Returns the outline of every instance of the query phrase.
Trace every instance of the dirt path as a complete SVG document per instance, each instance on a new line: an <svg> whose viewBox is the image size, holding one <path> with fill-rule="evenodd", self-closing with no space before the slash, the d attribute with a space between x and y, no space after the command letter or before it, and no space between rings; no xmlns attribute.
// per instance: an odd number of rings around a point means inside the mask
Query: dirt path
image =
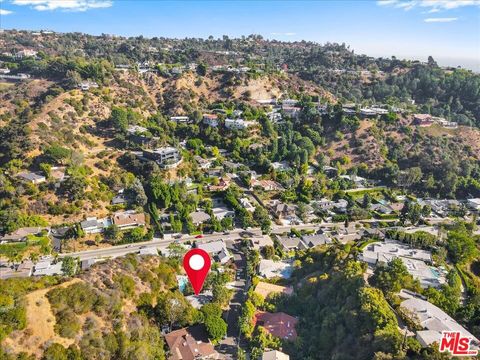
<svg viewBox="0 0 480 360"><path fill-rule="evenodd" d="M13 332L4 342L5 347L10 349L15 353L26 352L40 358L43 352L42 348L47 343L59 343L66 347L74 343L74 339L70 339L61 337L54 332L55 318L52 312L51 307L46 295L49 291L56 287L66 287L70 285L82 281L76 278L57 286L39 290L30 293L25 297L26 303L26 311L27 325L25 330Z"/></svg>

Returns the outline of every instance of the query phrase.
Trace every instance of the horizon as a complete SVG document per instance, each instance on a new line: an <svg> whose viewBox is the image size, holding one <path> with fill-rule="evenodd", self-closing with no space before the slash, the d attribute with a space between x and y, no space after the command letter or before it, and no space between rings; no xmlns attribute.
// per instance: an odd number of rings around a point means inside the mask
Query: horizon
<svg viewBox="0 0 480 360"><path fill-rule="evenodd" d="M41 29L63 33L78 32L98 36L102 33L126 37L202 38L227 36L234 39L256 33L265 39L292 42L306 41L321 44L331 42L348 45L355 53L378 57L425 61L430 55L442 66L460 67L480 72L480 1L474 0L449 1L445 0L428 0L404 1L388 0L355 2L349 1L301 2L283 1L276 2L262 1L200 1L196 2L182 1L149 2L144 1L76 0L5 0L0 2L1 28L5 30L22 30L33 31Z"/></svg>

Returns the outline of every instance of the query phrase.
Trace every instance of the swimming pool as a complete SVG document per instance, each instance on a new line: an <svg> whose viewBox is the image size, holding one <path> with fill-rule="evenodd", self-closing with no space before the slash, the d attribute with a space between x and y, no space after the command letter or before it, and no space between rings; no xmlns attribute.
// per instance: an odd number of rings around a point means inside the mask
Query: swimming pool
<svg viewBox="0 0 480 360"><path fill-rule="evenodd" d="M185 290L188 283L188 279L187 276L179 275L177 275L177 283L178 281L179 290L183 293Z"/></svg>

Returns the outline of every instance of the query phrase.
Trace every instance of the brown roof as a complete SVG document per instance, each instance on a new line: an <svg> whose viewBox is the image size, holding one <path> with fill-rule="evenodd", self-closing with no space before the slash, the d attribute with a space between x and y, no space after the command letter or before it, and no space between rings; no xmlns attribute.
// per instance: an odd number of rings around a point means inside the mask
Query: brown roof
<svg viewBox="0 0 480 360"><path fill-rule="evenodd" d="M280 293L288 295L290 295L293 293L293 289L290 287L286 287L278 285L268 283L260 281L255 288L255 292L260 295L264 298L268 297L270 294L275 293Z"/></svg>
<svg viewBox="0 0 480 360"><path fill-rule="evenodd" d="M297 336L295 326L299 321L294 317L282 312L274 313L262 312L260 311L255 314L255 321L258 325L263 327L267 332L276 337L286 340L295 340Z"/></svg>
<svg viewBox="0 0 480 360"><path fill-rule="evenodd" d="M200 357L212 356L216 354L213 346L209 341L203 326L198 325L189 328L185 328L170 332L164 336L170 350L169 360L193 360L197 357L202 356Z"/></svg>
<svg viewBox="0 0 480 360"><path fill-rule="evenodd" d="M118 212L120 213L115 213L113 217L113 223L118 226L140 225L145 225L145 215L146 214L142 213Z"/></svg>

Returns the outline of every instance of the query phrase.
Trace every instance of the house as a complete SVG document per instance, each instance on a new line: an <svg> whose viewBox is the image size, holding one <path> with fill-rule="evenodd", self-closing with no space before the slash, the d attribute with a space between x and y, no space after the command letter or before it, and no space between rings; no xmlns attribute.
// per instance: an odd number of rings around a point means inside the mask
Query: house
<svg viewBox="0 0 480 360"><path fill-rule="evenodd" d="M241 198L240 201L241 206L246 210L250 212L254 212L255 210L255 208L251 203L249 199L245 197L246 198Z"/></svg>
<svg viewBox="0 0 480 360"><path fill-rule="evenodd" d="M299 116L301 109L301 108L293 106L289 106L283 105L282 108L283 113L288 116L292 118L296 118Z"/></svg>
<svg viewBox="0 0 480 360"><path fill-rule="evenodd" d="M204 243L199 243L196 247L205 251L211 255L209 256L215 257L219 262L223 264L227 263L230 259L231 257L227 250L225 242L222 240L215 240L217 241L213 241Z"/></svg>
<svg viewBox="0 0 480 360"><path fill-rule="evenodd" d="M194 326L173 331L165 335L165 339L169 349L168 360L185 360L208 359L218 359L222 357L215 350L213 346L208 339L208 336L203 325Z"/></svg>
<svg viewBox="0 0 480 360"><path fill-rule="evenodd" d="M272 240L270 236L266 235L263 235L259 236L254 236L250 238L250 243L249 245L254 249L258 251L264 247L267 246L274 246L273 240Z"/></svg>
<svg viewBox="0 0 480 360"><path fill-rule="evenodd" d="M54 264L52 263L52 259L44 259L34 264L34 269L33 276L44 276L63 275L62 264L62 262L60 261Z"/></svg>
<svg viewBox="0 0 480 360"><path fill-rule="evenodd" d="M360 110L360 114L365 117L377 116L377 112L374 110L367 108L361 108Z"/></svg>
<svg viewBox="0 0 480 360"><path fill-rule="evenodd" d="M280 219L289 217L295 215L295 208L294 206L285 204L278 200L273 200L270 206L271 210L276 217Z"/></svg>
<svg viewBox="0 0 480 360"><path fill-rule="evenodd" d="M219 220L223 220L225 218L234 218L235 214L235 212L234 211L229 209L225 206L220 206L216 207L213 207L212 209L212 213L215 218Z"/></svg>
<svg viewBox="0 0 480 360"><path fill-rule="evenodd" d="M290 359L289 355L286 354L277 350L273 350L269 351L265 351L262 355L262 356L261 360L290 360Z"/></svg>
<svg viewBox="0 0 480 360"><path fill-rule="evenodd" d="M262 259L260 261L258 272L261 277L268 279L276 277L279 277L287 279L290 278L293 268L291 262L281 261L277 261Z"/></svg>
<svg viewBox="0 0 480 360"><path fill-rule="evenodd" d="M266 298L272 294L281 294L290 295L294 292L292 287L287 287L268 283L260 281L255 288L254 292L260 295L265 299Z"/></svg>
<svg viewBox="0 0 480 360"><path fill-rule="evenodd" d="M5 279L23 277L28 277L32 276L34 264L30 261L25 261L23 262L17 266L13 265L14 266L6 266L0 265L0 279Z"/></svg>
<svg viewBox="0 0 480 360"><path fill-rule="evenodd" d="M467 200L467 205L470 209L480 211L480 198L472 198Z"/></svg>
<svg viewBox="0 0 480 360"><path fill-rule="evenodd" d="M311 248L332 243L332 241L327 235L323 234L317 234L313 235L305 235L301 238L303 243L306 247Z"/></svg>
<svg viewBox="0 0 480 360"><path fill-rule="evenodd" d="M81 261L80 266L81 270L84 271L88 270L89 268L95 264L96 260L94 259L86 259Z"/></svg>
<svg viewBox="0 0 480 360"><path fill-rule="evenodd" d="M145 213L138 213L133 210L127 211L114 213L112 220L113 224L116 225L119 229L123 230L130 229L138 227L142 227L146 225Z"/></svg>
<svg viewBox="0 0 480 360"><path fill-rule="evenodd" d="M211 167L212 165L212 160L208 159L205 159L195 154L194 159L197 162L200 169L207 169Z"/></svg>
<svg viewBox="0 0 480 360"><path fill-rule="evenodd" d="M295 327L298 322L298 319L283 312L273 313L258 311L255 315L254 322L255 320L256 325L261 326L271 335L285 340L292 341L296 339L297 335Z"/></svg>
<svg viewBox="0 0 480 360"><path fill-rule="evenodd" d="M185 297L188 302L192 305L192 307L199 310L202 306L213 301L213 295L212 291L205 291L197 295L190 295Z"/></svg>
<svg viewBox="0 0 480 360"><path fill-rule="evenodd" d="M305 249L306 247L302 240L300 238L294 237L279 237L279 241L283 248L283 250L287 252L293 250Z"/></svg>
<svg viewBox="0 0 480 360"><path fill-rule="evenodd" d="M22 172L17 175L21 180L34 184L38 184L46 182L46 177L42 175L36 173L30 172Z"/></svg>
<svg viewBox="0 0 480 360"><path fill-rule="evenodd" d="M213 127L217 127L218 125L218 116L214 114L203 114L203 123L209 126Z"/></svg>
<svg viewBox="0 0 480 360"><path fill-rule="evenodd" d="M84 81L79 84L78 83L78 88L82 90L83 91L87 91L91 88L97 88L99 87L97 83L95 82L88 81Z"/></svg>
<svg viewBox="0 0 480 360"><path fill-rule="evenodd" d="M228 189L231 183L231 181L229 177L225 176L220 178L217 185L209 185L208 188L209 191L214 191L212 192L219 191L224 191Z"/></svg>
<svg viewBox="0 0 480 360"><path fill-rule="evenodd" d="M431 126L434 122L431 115L429 114L414 114L413 116L415 124L422 127L426 127Z"/></svg>
<svg viewBox="0 0 480 360"><path fill-rule="evenodd" d="M197 226L210 220L211 219L210 215L203 211L195 211L190 214L191 220L192 218L192 223L196 226Z"/></svg>
<svg viewBox="0 0 480 360"><path fill-rule="evenodd" d="M272 180L264 180L252 179L251 182L250 188L252 191L255 187L259 187L265 191L281 191L285 189L277 182Z"/></svg>
<svg viewBox="0 0 480 360"><path fill-rule="evenodd" d="M146 158L157 162L162 168L169 169L177 167L181 163L182 159L180 152L174 147L166 146L168 147L163 147L152 150L144 150L143 154Z"/></svg>
<svg viewBox="0 0 480 360"><path fill-rule="evenodd" d="M65 167L61 167L55 166L50 168L49 178L52 179L56 180L58 182L62 182L67 177L65 174Z"/></svg>
<svg viewBox="0 0 480 360"><path fill-rule="evenodd" d="M41 234L43 230L44 231L48 234L50 232L50 228L46 227L25 227L15 230L15 231L0 238L0 242L21 242L26 241L29 236L33 236Z"/></svg>
<svg viewBox="0 0 480 360"><path fill-rule="evenodd" d="M375 242L366 246L360 256L360 260L365 262L370 266L382 266L394 259L399 258L404 264L409 272L414 278L419 280L421 286L425 288L428 287L439 287L446 282L445 272L441 269L431 266L432 260L431 252L425 250L415 249L405 244L391 240L386 240L383 242Z"/></svg>
<svg viewBox="0 0 480 360"><path fill-rule="evenodd" d="M94 234L103 232L103 230L107 227L111 225L111 221L107 218L101 219L97 219L97 217L87 217L86 220L82 221L80 225L85 234Z"/></svg>
<svg viewBox="0 0 480 360"><path fill-rule="evenodd" d="M295 106L298 102L298 100L292 99L286 99L282 100L282 105L291 106Z"/></svg>
<svg viewBox="0 0 480 360"><path fill-rule="evenodd" d="M254 125L256 123L252 121L246 121L242 119L227 119L229 118L225 119L225 127L228 129L233 129L242 130Z"/></svg>
<svg viewBox="0 0 480 360"><path fill-rule="evenodd" d="M292 168L287 161L282 161L280 162L275 162L271 163L272 168L278 171L287 171L292 169Z"/></svg>
<svg viewBox="0 0 480 360"><path fill-rule="evenodd" d="M412 297L400 303L400 307L404 309L411 316L413 321L419 325L424 330L419 330L415 333L417 339L424 348L436 342L440 344L443 331L451 331L460 332L463 337L467 337L471 339L471 345L478 349L479 345L479 340L442 310L436 306L429 302L420 298Z"/></svg>
<svg viewBox="0 0 480 360"><path fill-rule="evenodd" d="M125 199L123 194L118 194L112 198L111 203L113 205L121 205L126 203L126 199Z"/></svg>
<svg viewBox="0 0 480 360"><path fill-rule="evenodd" d="M148 132L148 129L144 127L137 125L130 125L127 129L127 133L131 135L137 135L142 134Z"/></svg>
<svg viewBox="0 0 480 360"><path fill-rule="evenodd" d="M30 49L24 49L15 53L14 56L15 59L19 60L30 57L37 57L35 56L39 53L38 52Z"/></svg>
<svg viewBox="0 0 480 360"><path fill-rule="evenodd" d="M170 121L178 123L188 123L190 120L188 116L172 116L171 118L170 116Z"/></svg>

